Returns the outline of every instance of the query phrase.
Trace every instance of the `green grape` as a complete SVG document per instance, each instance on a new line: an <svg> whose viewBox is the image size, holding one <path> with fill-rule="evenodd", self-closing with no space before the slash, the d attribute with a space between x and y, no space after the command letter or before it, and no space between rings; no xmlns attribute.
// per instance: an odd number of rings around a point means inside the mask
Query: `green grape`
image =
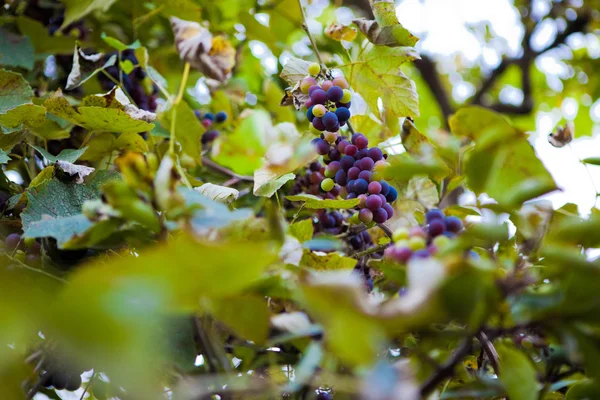
<svg viewBox="0 0 600 400"><path fill-rule="evenodd" d="M335 182L330 178L325 178L321 183L321 187L324 191L328 192L332 190L335 185Z"/></svg>
<svg viewBox="0 0 600 400"><path fill-rule="evenodd" d="M315 76L319 74L321 70L321 68L319 64L317 63L312 63L308 68L308 70L309 74Z"/></svg>

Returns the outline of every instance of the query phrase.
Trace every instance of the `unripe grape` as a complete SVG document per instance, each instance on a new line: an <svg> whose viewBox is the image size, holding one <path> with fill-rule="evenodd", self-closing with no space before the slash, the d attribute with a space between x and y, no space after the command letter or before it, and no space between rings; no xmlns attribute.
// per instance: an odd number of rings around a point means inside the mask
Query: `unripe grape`
<svg viewBox="0 0 600 400"><path fill-rule="evenodd" d="M409 248L413 251L415 251L426 248L426 242L425 238L418 236L414 236L409 238L409 243L408 241Z"/></svg>
<svg viewBox="0 0 600 400"><path fill-rule="evenodd" d="M368 197L366 194L361 194L357 197L360 201L359 206L359 208L365 208L366 206L366 201Z"/></svg>
<svg viewBox="0 0 600 400"><path fill-rule="evenodd" d="M325 106L321 104L318 104L312 107L312 112L315 117L317 117L322 118L325 114L327 111L326 107Z"/></svg>
<svg viewBox="0 0 600 400"><path fill-rule="evenodd" d="M408 234L409 238L415 237L419 237L424 239L427 237L427 233L425 231L422 227L414 227L410 229Z"/></svg>
<svg viewBox="0 0 600 400"><path fill-rule="evenodd" d="M404 227L396 229L393 233L393 240L396 242L403 240L405 240L409 238L409 230Z"/></svg>
<svg viewBox="0 0 600 400"><path fill-rule="evenodd" d="M384 223L388 218L387 212L382 208L380 208L374 211L373 212L373 218L374 222L379 223Z"/></svg>
<svg viewBox="0 0 600 400"><path fill-rule="evenodd" d="M23 239L23 241L26 247L29 248L33 247L35 243L37 243L35 238L28 237L28 238Z"/></svg>
<svg viewBox="0 0 600 400"><path fill-rule="evenodd" d="M451 239L444 235L440 235L436 237L435 237L432 242L437 248L442 249L451 243Z"/></svg>
<svg viewBox="0 0 600 400"><path fill-rule="evenodd" d="M338 77L333 79L333 84L342 88L342 89L346 89L348 88L348 84L347 80L343 77Z"/></svg>
<svg viewBox="0 0 600 400"><path fill-rule="evenodd" d="M325 178L321 183L321 189L322 189L326 192L328 192L332 190L335 185L335 182L330 178Z"/></svg>
<svg viewBox="0 0 600 400"><path fill-rule="evenodd" d="M343 96L340 102L341 103L347 103L351 101L352 95L351 91L347 89L344 89L343 92Z"/></svg>
<svg viewBox="0 0 600 400"><path fill-rule="evenodd" d="M364 208L360 210L359 215L359 220L364 223L366 224L370 223L373 219L373 215L372 211L366 208Z"/></svg>
<svg viewBox="0 0 600 400"><path fill-rule="evenodd" d="M317 63L313 63L309 65L308 70L309 74L315 76L319 74L321 70L321 68L319 64Z"/></svg>
<svg viewBox="0 0 600 400"><path fill-rule="evenodd" d="M14 253L14 258L19 261L23 263L27 262L26 261L26 254L21 250L16 250L15 255Z"/></svg>
<svg viewBox="0 0 600 400"><path fill-rule="evenodd" d="M317 82L314 78L310 77L306 77L308 78L305 78L301 81L300 88L303 93L308 94L308 89L309 91L310 87L317 84Z"/></svg>
<svg viewBox="0 0 600 400"><path fill-rule="evenodd" d="M333 85L333 83L329 80L327 80L323 82L321 86L324 91L328 91Z"/></svg>
<svg viewBox="0 0 600 400"><path fill-rule="evenodd" d="M336 132L331 132L327 131L326 133L325 131L324 138L325 140L330 143L334 143L338 136L338 133Z"/></svg>

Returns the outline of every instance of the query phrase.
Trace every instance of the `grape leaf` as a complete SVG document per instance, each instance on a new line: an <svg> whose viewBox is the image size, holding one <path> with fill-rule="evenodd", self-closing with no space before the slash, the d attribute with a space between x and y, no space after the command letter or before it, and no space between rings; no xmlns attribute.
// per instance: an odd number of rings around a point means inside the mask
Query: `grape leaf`
<svg viewBox="0 0 600 400"><path fill-rule="evenodd" d="M32 43L36 53L41 54L68 54L72 53L75 43L75 38L71 37L72 36L49 35L46 27L38 21L24 16L17 17L17 25L21 33L28 36Z"/></svg>
<svg viewBox="0 0 600 400"><path fill-rule="evenodd" d="M80 149L64 149L56 156L51 155L49 152L39 146L31 145L34 149L40 153L45 159L52 163L56 163L58 160L73 163L83 155L87 149L87 146Z"/></svg>
<svg viewBox="0 0 600 400"><path fill-rule="evenodd" d="M107 12L116 0L62 0L66 8L63 22L60 28L62 30L69 26L72 23L80 19L93 12L98 11L105 13Z"/></svg>
<svg viewBox="0 0 600 400"><path fill-rule="evenodd" d="M44 107L33 104L22 104L10 110L8 110L6 114L0 114L0 124L5 128L10 128L12 129L21 127L24 123L28 127L40 127L46 120L46 111Z"/></svg>
<svg viewBox="0 0 600 400"><path fill-rule="evenodd" d="M506 344L500 344L496 348L499 355L501 368L499 377L501 381L506 389L507 393L510 398L526 400L533 400L538 399L538 392L537 373L532 363L525 354L514 348Z"/></svg>
<svg viewBox="0 0 600 400"><path fill-rule="evenodd" d="M353 20L363 34L367 37L369 41L377 45L393 47L404 46L414 46L419 39L402 26L399 22L396 13L395 5L393 0L374 0L372 3L372 9L375 16L375 20L370 20L365 18L361 18Z"/></svg>
<svg viewBox="0 0 600 400"><path fill-rule="evenodd" d="M34 65L34 50L30 38L26 36L21 36L11 32L3 28L0 28L0 65L3 65L23 68L30 71Z"/></svg>
<svg viewBox="0 0 600 400"><path fill-rule="evenodd" d="M205 130L193 111L185 101L181 101L176 105L175 136L180 145L183 152L191 157L194 161L199 161L202 148L201 142L201 138ZM174 109L172 104L168 109L158 115L158 120L162 126L171 129L171 122Z"/></svg>
<svg viewBox="0 0 600 400"><path fill-rule="evenodd" d="M117 57L116 55L112 55L108 60L104 61L104 53L90 54L85 54L81 48L76 45L73 56L73 64L72 69L67 79L66 89L69 90L76 88L98 73L99 71L115 64Z"/></svg>
<svg viewBox="0 0 600 400"><path fill-rule="evenodd" d="M313 224L311 219L307 219L305 220L293 223L289 227L289 233L301 242L304 242L312 239L314 231Z"/></svg>
<svg viewBox="0 0 600 400"><path fill-rule="evenodd" d="M30 103L34 93L30 86L27 82L20 74L0 69L0 114L4 114L13 109L23 104Z"/></svg>
<svg viewBox="0 0 600 400"><path fill-rule="evenodd" d="M320 255L305 249L301 261L301 265L318 270L351 270L357 265L357 259L345 257L337 253L331 253Z"/></svg>
<svg viewBox="0 0 600 400"><path fill-rule="evenodd" d="M374 47L366 51L355 61L340 67L353 89L360 93L372 111L378 110L377 102L380 97L382 99L384 108L389 110L394 115L398 117L410 116L415 117L419 116L418 98L414 82L405 76L400 69L401 64L418 58L416 51L412 48L405 47L397 48Z"/></svg>
<svg viewBox="0 0 600 400"><path fill-rule="evenodd" d="M239 191L233 188L217 185L210 183L206 183L201 186L195 188L198 192L212 200L217 201L223 203L230 203L236 200L239 195Z"/></svg>
<svg viewBox="0 0 600 400"><path fill-rule="evenodd" d="M231 328L234 332L243 338L251 340L259 345L263 345L268 337L269 325L269 312L265 297L247 295L245 296L236 296L215 300L210 302L210 309L217 319L221 321Z"/></svg>
<svg viewBox="0 0 600 400"><path fill-rule="evenodd" d="M350 209L356 207L360 203L360 199L336 200L326 199L322 199L316 196L308 194L298 194L300 195L286 196L286 199L293 201L300 201L305 202L304 207L311 209L323 209L327 208L338 209Z"/></svg>
<svg viewBox="0 0 600 400"><path fill-rule="evenodd" d="M9 158L9 153L1 149L0 150L0 164L4 164L11 160L10 156Z"/></svg>
<svg viewBox="0 0 600 400"><path fill-rule="evenodd" d="M141 47L141 44L138 39L134 42L128 45L125 44L119 40L115 38L108 36L105 32L101 32L101 39L110 46L114 48L119 51L123 51L129 49L134 49L134 50Z"/></svg>

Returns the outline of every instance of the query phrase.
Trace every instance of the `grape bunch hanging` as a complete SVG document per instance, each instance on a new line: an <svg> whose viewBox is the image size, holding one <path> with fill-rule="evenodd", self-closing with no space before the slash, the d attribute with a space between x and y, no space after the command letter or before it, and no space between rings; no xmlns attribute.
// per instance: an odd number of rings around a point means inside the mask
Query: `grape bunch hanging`
<svg viewBox="0 0 600 400"><path fill-rule="evenodd" d="M426 224L409 229L401 228L395 231L393 237L395 244L387 248L384 253L384 258L388 261L404 264L413 258L427 258L436 254L438 250L443 248L449 245L451 240L457 236L463 229L463 224L460 218L453 216L446 216L440 209L431 209L426 214Z"/></svg>
<svg viewBox="0 0 600 400"><path fill-rule="evenodd" d="M197 119L201 121L203 126L207 131L203 133L201 139L201 143L204 145L211 143L220 135L220 131L215 129L210 129L216 124L221 124L225 122L228 118L227 112L222 111L215 114L208 112L203 114L200 110L195 110L195 114Z"/></svg>

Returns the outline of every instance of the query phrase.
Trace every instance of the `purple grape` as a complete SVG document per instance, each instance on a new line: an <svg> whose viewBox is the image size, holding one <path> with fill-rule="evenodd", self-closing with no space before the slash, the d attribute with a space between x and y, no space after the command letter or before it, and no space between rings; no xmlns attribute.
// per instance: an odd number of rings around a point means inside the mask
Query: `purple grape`
<svg viewBox="0 0 600 400"><path fill-rule="evenodd" d="M344 93L342 88L337 86L332 86L327 92L327 99L333 102L339 102L343 97Z"/></svg>
<svg viewBox="0 0 600 400"><path fill-rule="evenodd" d="M387 199L381 194L377 194L378 197L382 200L382 204L387 204Z"/></svg>
<svg viewBox="0 0 600 400"><path fill-rule="evenodd" d="M365 157L360 160L360 169L363 170L370 171L373 169L374 165L374 161L369 157Z"/></svg>
<svg viewBox="0 0 600 400"><path fill-rule="evenodd" d="M422 249L414 252L412 256L416 258L421 258L421 259L430 257L430 254L428 250L426 249Z"/></svg>
<svg viewBox="0 0 600 400"><path fill-rule="evenodd" d="M341 155L339 151L335 148L333 148L329 151L328 155L330 160L333 161L340 161L341 157Z"/></svg>
<svg viewBox="0 0 600 400"><path fill-rule="evenodd" d="M338 119L335 113L327 111L325 114L322 118L322 120L327 130L331 132L335 132L336 130L334 129L335 127L338 123Z"/></svg>
<svg viewBox="0 0 600 400"><path fill-rule="evenodd" d="M349 192L347 193L354 192L354 187L356 180L350 180L347 182L346 189Z"/></svg>
<svg viewBox="0 0 600 400"><path fill-rule="evenodd" d="M427 223L431 223L433 220L440 219L445 219L445 215L444 214L441 210L437 209L430 209L426 214L426 219Z"/></svg>
<svg viewBox="0 0 600 400"><path fill-rule="evenodd" d="M358 177L359 179L363 179L368 182L372 181L371 180L371 172L366 170L360 172Z"/></svg>
<svg viewBox="0 0 600 400"><path fill-rule="evenodd" d="M380 183L382 188L380 193L385 196L389 193L390 185L385 181L383 179Z"/></svg>
<svg viewBox="0 0 600 400"><path fill-rule="evenodd" d="M352 143L355 145L360 149L366 148L368 145L368 140L364 135L359 133L354 135L353 134Z"/></svg>
<svg viewBox="0 0 600 400"><path fill-rule="evenodd" d="M406 247L402 247L400 248L395 248L392 254L395 260L400 263L406 263L411 258L412 254L412 252L410 248Z"/></svg>
<svg viewBox="0 0 600 400"><path fill-rule="evenodd" d="M347 200L356 198L357 196L357 194L353 192L349 193L346 197Z"/></svg>
<svg viewBox="0 0 600 400"><path fill-rule="evenodd" d="M337 145L337 149L342 153L346 152L345 151L345 149L350 143L346 140L341 140Z"/></svg>
<svg viewBox="0 0 600 400"><path fill-rule="evenodd" d="M315 117L312 122L314 128L320 131L324 131L326 129L325 126L322 121L322 118L316 117Z"/></svg>
<svg viewBox="0 0 600 400"><path fill-rule="evenodd" d="M394 214L394 210L392 206L388 203L385 203L382 207L386 212L388 216L388 219L392 218Z"/></svg>
<svg viewBox="0 0 600 400"><path fill-rule="evenodd" d="M344 153L347 155L351 156L355 156L358 151L358 149L356 146L352 145L347 145L344 150Z"/></svg>
<svg viewBox="0 0 600 400"><path fill-rule="evenodd" d="M327 166L327 170L331 171L334 175L341 169L341 166L339 161L333 161ZM330 152L331 154L331 151Z"/></svg>
<svg viewBox="0 0 600 400"><path fill-rule="evenodd" d="M322 139L320 139L318 143L317 141L316 148L316 150L318 154L323 155L328 154L330 150L330 144L326 141Z"/></svg>
<svg viewBox="0 0 600 400"><path fill-rule="evenodd" d="M373 215L372 211L366 208L364 208L359 211L359 220L364 223L366 224L370 223L373 219Z"/></svg>
<svg viewBox="0 0 600 400"><path fill-rule="evenodd" d="M317 172L321 170L321 164L318 162L314 162L309 165L310 170L313 171ZM320 140L319 138L315 138L314 140L313 138L313 144L315 144Z"/></svg>
<svg viewBox="0 0 600 400"><path fill-rule="evenodd" d="M338 108L343 107L349 109L350 109L351 105L351 102L346 103L336 102L336 107Z"/></svg>
<svg viewBox="0 0 600 400"><path fill-rule="evenodd" d="M368 188L368 192L371 194L379 194L381 191L382 186L381 185L379 182L375 181L374 182L370 182Z"/></svg>
<svg viewBox="0 0 600 400"><path fill-rule="evenodd" d="M385 196L388 202L391 203L392 203L397 199L398 195L397 191L394 187L390 186L388 194Z"/></svg>
<svg viewBox="0 0 600 400"><path fill-rule="evenodd" d="M387 212L382 208L376 209L378 210L373 211L373 220L377 223L384 223L388 218Z"/></svg>
<svg viewBox="0 0 600 400"><path fill-rule="evenodd" d="M215 140L219 135L220 134L219 131L215 130L208 130L203 134L201 138L201 142L202 144L206 144Z"/></svg>
<svg viewBox="0 0 600 400"><path fill-rule="evenodd" d="M365 180L360 178L355 181L353 189L355 190L352 190L358 194L363 194L367 192L368 188L368 182Z"/></svg>
<svg viewBox="0 0 600 400"><path fill-rule="evenodd" d="M309 107L306 113L306 116L309 121L309 122L313 122L313 121L315 117L312 111L314 107L315 106L311 106L310 109Z"/></svg>
<svg viewBox="0 0 600 400"><path fill-rule="evenodd" d="M356 160L352 157L346 155L342 157L340 161L341 166L344 171L348 171L353 165L355 161Z"/></svg>
<svg viewBox="0 0 600 400"><path fill-rule="evenodd" d="M382 207L382 202L380 198L376 195L369 195L366 202L366 207L371 210L374 211Z"/></svg>
<svg viewBox="0 0 600 400"><path fill-rule="evenodd" d="M432 238L438 236L442 234L446 231L446 225L444 220L442 219L434 219L429 223L428 232L429 236Z"/></svg>
<svg viewBox="0 0 600 400"><path fill-rule="evenodd" d="M308 91L308 95L311 96L314 91L318 89L321 89L321 87L317 85L314 85L310 87Z"/></svg>
<svg viewBox="0 0 600 400"><path fill-rule="evenodd" d="M366 201L368 197L368 195L366 194L361 194L356 197L360 200L359 207L361 208L365 208L366 206Z"/></svg>
<svg viewBox="0 0 600 400"><path fill-rule="evenodd" d="M313 92L310 96L313 105L320 104L324 105L326 103L327 99L327 93L321 89L317 89L313 91Z"/></svg>
<svg viewBox="0 0 600 400"><path fill-rule="evenodd" d="M355 167L351 167L348 171L347 174L349 179L358 179L360 172L361 172L359 168Z"/></svg>
<svg viewBox="0 0 600 400"><path fill-rule="evenodd" d="M366 157L368 152L366 148L359 150L356 156L357 159L362 159Z"/></svg>
<svg viewBox="0 0 600 400"><path fill-rule="evenodd" d="M316 145L321 138L317 137L315 139L314 137L311 141L311 145L312 143L315 147Z"/></svg>
<svg viewBox="0 0 600 400"><path fill-rule="evenodd" d="M373 147L369 149L368 150L368 157L369 157L375 161L375 162L380 160L383 159L383 153L381 149L377 147Z"/></svg>
<svg viewBox="0 0 600 400"><path fill-rule="evenodd" d="M340 193L340 191L341 187L339 185L335 185L331 191L329 192L332 196L337 197Z"/></svg>
<svg viewBox="0 0 600 400"><path fill-rule="evenodd" d="M340 127L340 125L339 120L337 124L336 122L336 125L330 130L331 132L335 132L339 131Z"/></svg>
<svg viewBox="0 0 600 400"><path fill-rule="evenodd" d="M347 174L343 170L339 170L335 175L335 177L334 179L336 183L342 186L346 186L347 182Z"/></svg>
<svg viewBox="0 0 600 400"><path fill-rule="evenodd" d="M338 107L335 112L340 122L345 122L349 120L351 115L350 111L347 108L343 107Z"/></svg>
<svg viewBox="0 0 600 400"><path fill-rule="evenodd" d="M23 246L22 245L21 241L21 237L20 235L16 233L12 233L7 236L5 240L5 248L9 251L13 251L18 248Z"/></svg>
<svg viewBox="0 0 600 400"><path fill-rule="evenodd" d="M454 216L450 216L446 218L446 222L447 230L453 233L457 233L461 231L463 228L463 224L459 217Z"/></svg>

